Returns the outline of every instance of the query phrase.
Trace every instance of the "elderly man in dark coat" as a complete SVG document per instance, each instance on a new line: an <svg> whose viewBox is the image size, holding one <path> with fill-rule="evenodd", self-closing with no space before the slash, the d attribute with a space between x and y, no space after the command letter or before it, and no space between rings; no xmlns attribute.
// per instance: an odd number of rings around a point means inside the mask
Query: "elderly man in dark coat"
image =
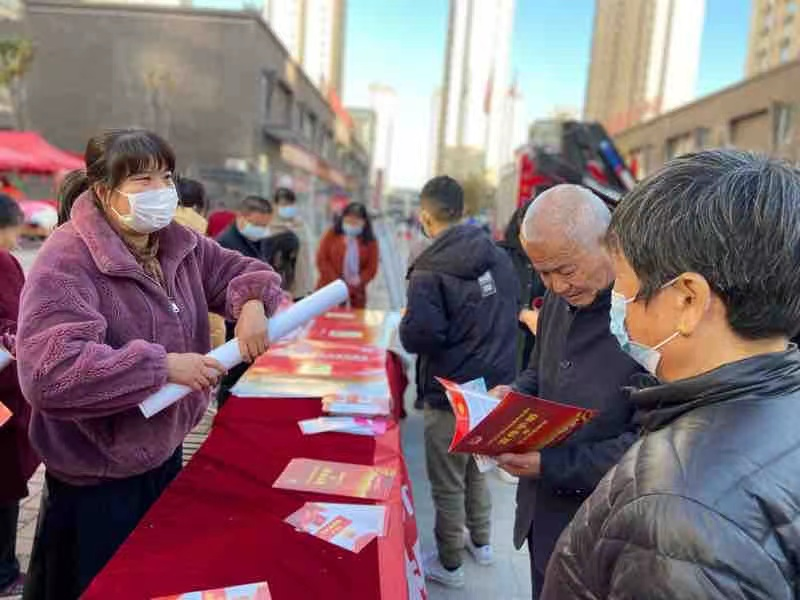
<svg viewBox="0 0 800 600"><path fill-rule="evenodd" d="M632 421L633 413L626 388L643 368L622 350L610 329L611 290L614 276L610 255L602 244L611 216L604 203L587 189L571 185L559 185L539 195L527 210L521 229L521 241L526 254L548 290L538 321L537 340L528 368L518 376L512 387L523 393L598 411L597 417L573 436L557 446L528 454L501 456L501 463L509 473L519 476L514 542L518 549L526 539L530 553L534 599L540 594L545 568L559 535L603 476L621 457L637 436Z"/></svg>

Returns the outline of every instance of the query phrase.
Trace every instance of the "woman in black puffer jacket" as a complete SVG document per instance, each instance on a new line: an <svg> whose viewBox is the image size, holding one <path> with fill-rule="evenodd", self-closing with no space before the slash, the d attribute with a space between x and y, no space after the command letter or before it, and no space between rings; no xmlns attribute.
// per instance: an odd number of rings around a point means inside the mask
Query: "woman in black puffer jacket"
<svg viewBox="0 0 800 600"><path fill-rule="evenodd" d="M786 164L737 151L711 151L677 158L632 191L615 211L608 240L617 271L611 328L624 347L655 375L649 386L631 394L643 432L641 438L601 482L563 534L549 564L542 598L546 600L597 599L727 599L797 600L800 587L800 352L789 341L800 319L800 171Z"/></svg>

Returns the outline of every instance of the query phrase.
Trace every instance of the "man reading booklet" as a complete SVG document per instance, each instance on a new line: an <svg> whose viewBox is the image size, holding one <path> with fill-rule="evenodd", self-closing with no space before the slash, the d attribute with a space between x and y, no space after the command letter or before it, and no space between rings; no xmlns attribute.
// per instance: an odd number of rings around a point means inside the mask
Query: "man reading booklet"
<svg viewBox="0 0 800 600"><path fill-rule="evenodd" d="M511 473L519 476L514 541L518 549L527 538L530 555L535 599L541 589L548 560L558 537L602 477L619 460L636 437L632 408L626 388L643 369L623 351L610 329L611 292L614 276L611 259L602 242L610 221L610 213L601 200L586 189L577 186L559 185L538 196L527 210L521 229L521 242L529 258L548 289L538 322L537 339L528 369L519 375L511 387L518 392L598 412L595 417L564 441L541 450L500 455L500 463Z"/></svg>

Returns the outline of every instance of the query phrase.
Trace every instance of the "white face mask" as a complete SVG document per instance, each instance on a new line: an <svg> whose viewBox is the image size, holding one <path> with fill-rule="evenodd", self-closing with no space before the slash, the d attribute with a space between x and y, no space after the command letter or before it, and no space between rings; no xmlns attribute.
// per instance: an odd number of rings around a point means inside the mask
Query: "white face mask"
<svg viewBox="0 0 800 600"><path fill-rule="evenodd" d="M249 240L252 241L259 241L268 238L271 233L269 226L258 226L248 222L240 228L241 234Z"/></svg>
<svg viewBox="0 0 800 600"><path fill-rule="evenodd" d="M621 348L632 358L652 374L656 376L656 371L662 357L660 349L679 335L677 331L661 342L652 347L636 342L630 338L625 325L626 311L627 305L636 300L636 296L628 298L612 290L610 314L610 331L616 338ZM674 285L677 277L663 285L662 289Z"/></svg>
<svg viewBox="0 0 800 600"><path fill-rule="evenodd" d="M129 200L130 214L122 215L113 209L122 224L139 233L148 234L161 230L171 223L175 215L178 204L177 190L172 186L130 194L119 192Z"/></svg>

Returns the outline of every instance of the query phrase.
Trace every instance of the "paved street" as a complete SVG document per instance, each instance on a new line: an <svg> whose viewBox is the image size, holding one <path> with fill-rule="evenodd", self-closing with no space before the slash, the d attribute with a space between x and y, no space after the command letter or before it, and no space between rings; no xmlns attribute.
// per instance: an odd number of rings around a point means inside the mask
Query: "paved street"
<svg viewBox="0 0 800 600"><path fill-rule="evenodd" d="M513 523L515 486L502 481L493 473L488 475L493 501L493 541L497 563L491 567L481 567L465 554L466 586L461 590L450 590L433 583L428 584L429 600L528 600L530 595L529 563L526 549L515 551L511 542ZM414 488L417 521L424 553L435 548L433 538L433 509L425 469L422 412L412 409L414 390L411 386L406 396L406 406L410 408L408 418L403 424L403 446ZM35 530L44 471L40 469L29 484L31 494L22 504L18 529L18 553L24 569L27 568ZM184 446L184 457L187 461L206 438L214 411L210 411L192 434L188 437ZM382 272L370 289L370 307L385 308L389 306L389 293ZM16 254L25 269L29 268L35 257L35 247L27 247Z"/></svg>

